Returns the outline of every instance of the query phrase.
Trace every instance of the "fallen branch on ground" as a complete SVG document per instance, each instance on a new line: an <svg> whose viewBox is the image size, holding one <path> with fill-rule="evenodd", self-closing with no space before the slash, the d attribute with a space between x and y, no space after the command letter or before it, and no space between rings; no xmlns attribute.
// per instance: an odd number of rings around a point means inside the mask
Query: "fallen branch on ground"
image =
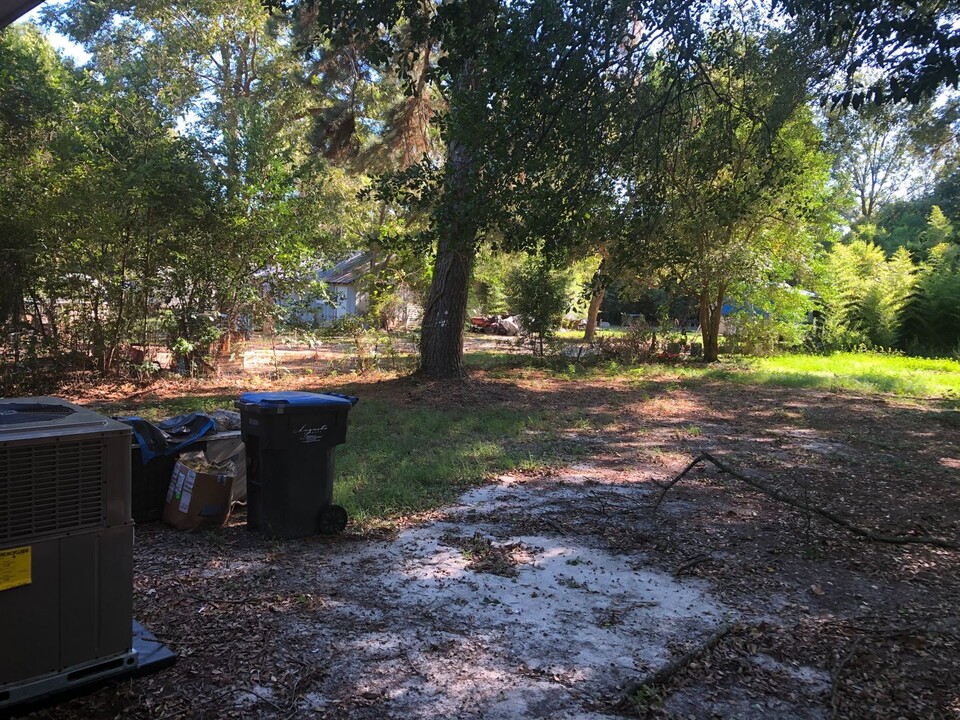
<svg viewBox="0 0 960 720"><path fill-rule="evenodd" d="M831 673L831 719L838 717L839 707L839 699L840 677L844 669L854 657L860 648L861 638L857 638L851 646L848 652L839 662Z"/></svg>
<svg viewBox="0 0 960 720"><path fill-rule="evenodd" d="M710 462L721 471L743 482L753 488L779 501L810 513L815 514L843 528L856 535L875 542L901 545L914 544L929 545L950 550L960 550L960 543L927 535L917 536L888 535L858 526L847 520L825 509L811 505L734 470L708 453L702 451L683 471L664 486L653 508L654 512L658 508L667 492L698 464L704 461Z"/></svg>
<svg viewBox="0 0 960 720"><path fill-rule="evenodd" d="M670 679L694 660L714 647L732 630L733 625L725 623L720 626L700 644L691 650L637 681L630 683L626 688L619 705L628 706L632 703L631 698L647 689L653 689L665 685Z"/></svg>
<svg viewBox="0 0 960 720"><path fill-rule="evenodd" d="M567 535L568 533L565 527L560 524L559 522L555 521L550 518L541 518L541 521L545 524L549 526L562 535Z"/></svg>
<svg viewBox="0 0 960 720"><path fill-rule="evenodd" d="M674 573L678 575L683 573L699 565L712 560L711 556L707 554L698 554L682 563L675 569Z"/></svg>

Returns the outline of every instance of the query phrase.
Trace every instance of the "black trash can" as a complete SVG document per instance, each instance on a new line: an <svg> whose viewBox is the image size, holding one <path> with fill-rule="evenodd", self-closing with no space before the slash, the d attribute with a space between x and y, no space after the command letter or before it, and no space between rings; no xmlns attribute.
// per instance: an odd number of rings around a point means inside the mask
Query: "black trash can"
<svg viewBox="0 0 960 720"><path fill-rule="evenodd" d="M259 392L243 394L235 404L241 414L241 431L246 452L248 528L272 538L299 538L319 533L332 534L342 532L347 522L347 512L341 507L333 504L334 454L336 445L345 443L348 413L358 399L344 395L297 392Z"/></svg>

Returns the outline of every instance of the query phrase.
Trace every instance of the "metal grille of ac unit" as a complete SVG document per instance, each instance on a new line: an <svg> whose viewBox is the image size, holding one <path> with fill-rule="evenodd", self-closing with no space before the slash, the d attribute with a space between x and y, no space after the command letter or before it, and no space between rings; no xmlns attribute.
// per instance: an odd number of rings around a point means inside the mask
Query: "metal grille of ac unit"
<svg viewBox="0 0 960 720"><path fill-rule="evenodd" d="M82 442L64 442L0 448L0 541L28 538L69 530L101 526L104 521L104 491L103 478L104 444L98 440Z"/></svg>
<svg viewBox="0 0 960 720"><path fill-rule="evenodd" d="M40 402L5 402L0 409L0 426L35 422L44 420L49 421L70 416L77 411L67 406Z"/></svg>

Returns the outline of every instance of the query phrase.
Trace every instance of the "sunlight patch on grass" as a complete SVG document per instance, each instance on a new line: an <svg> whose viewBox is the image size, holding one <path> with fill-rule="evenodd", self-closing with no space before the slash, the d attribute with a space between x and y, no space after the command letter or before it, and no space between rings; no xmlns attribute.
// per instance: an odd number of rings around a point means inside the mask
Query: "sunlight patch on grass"
<svg viewBox="0 0 960 720"><path fill-rule="evenodd" d="M721 362L708 365L696 362L621 364L614 360L580 363L565 359L531 360L524 363L521 356L484 353L475 366L490 368L490 376L508 379L517 377L517 371L524 367L539 366L540 372L555 379L572 381L602 378L628 378L637 383L671 381L682 387L686 381L708 380L733 382L739 384L765 384L802 388L813 388L897 395L907 397L960 399L960 362L948 359L917 358L889 353L834 353L829 355L789 354L765 358L722 358ZM475 362L470 354L468 364Z"/></svg>
<svg viewBox="0 0 960 720"><path fill-rule="evenodd" d="M960 363L952 360L919 358L877 353L836 353L828 356L804 355L789 355L751 360L746 365L745 375L748 381L768 383L799 387L811 387L936 398L960 397Z"/></svg>

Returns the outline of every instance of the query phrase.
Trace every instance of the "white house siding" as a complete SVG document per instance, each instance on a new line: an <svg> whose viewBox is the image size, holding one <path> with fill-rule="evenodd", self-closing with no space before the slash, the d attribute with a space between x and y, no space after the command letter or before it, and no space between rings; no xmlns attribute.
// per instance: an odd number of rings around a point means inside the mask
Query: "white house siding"
<svg viewBox="0 0 960 720"><path fill-rule="evenodd" d="M356 300L357 296L356 289L351 285L341 285L337 284L329 286L329 292L330 296L336 298L336 304L324 303L322 306L322 317L324 322L331 322L350 314L357 314Z"/></svg>

